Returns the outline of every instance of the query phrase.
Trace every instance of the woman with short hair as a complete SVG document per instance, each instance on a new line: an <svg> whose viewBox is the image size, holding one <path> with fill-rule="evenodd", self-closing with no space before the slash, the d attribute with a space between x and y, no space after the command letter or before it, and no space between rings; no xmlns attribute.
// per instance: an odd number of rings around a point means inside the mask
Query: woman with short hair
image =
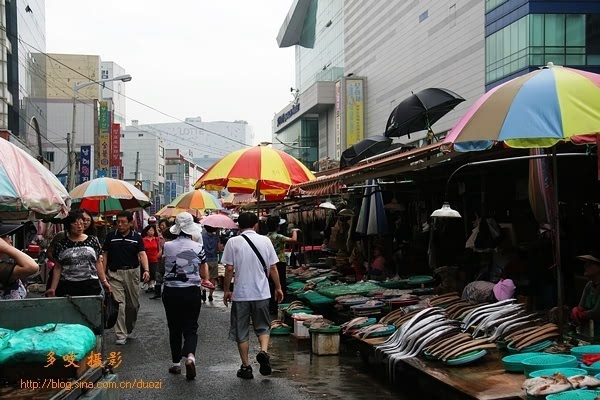
<svg viewBox="0 0 600 400"><path fill-rule="evenodd" d="M147 225L142 232L142 238L148 259L150 275L150 279L146 293L153 293L155 290L155 278L158 268L159 261L162 255L162 251L159 240L156 225Z"/></svg>
<svg viewBox="0 0 600 400"><path fill-rule="evenodd" d="M194 379L196 375L195 364L195 355L198 337L197 332L199 315L201 307L201 288L202 280L208 278L208 267L206 261L206 256L202 245L191 238L201 236L201 231L195 223L190 213L184 212L176 216L175 223L169 231L178 237L164 244L163 257L165 264L164 284L162 297L167 319L172 360L172 364L168 373L181 374L181 359L185 359L186 376L188 380Z"/></svg>
<svg viewBox="0 0 600 400"><path fill-rule="evenodd" d="M96 236L86 234L83 213L71 211L63 221L65 228L65 237L56 243L53 256L56 262L52 272L53 276L51 288L46 291L46 296L50 297L59 296L75 296L98 295L103 293L102 286L108 291L112 290L106 278L100 257L101 247Z"/></svg>

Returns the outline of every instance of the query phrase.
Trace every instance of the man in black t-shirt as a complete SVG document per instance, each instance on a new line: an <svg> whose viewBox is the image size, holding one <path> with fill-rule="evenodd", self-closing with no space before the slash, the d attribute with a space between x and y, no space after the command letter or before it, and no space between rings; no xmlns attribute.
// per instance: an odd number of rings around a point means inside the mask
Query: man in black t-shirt
<svg viewBox="0 0 600 400"><path fill-rule="evenodd" d="M150 278L148 261L143 242L140 234L131 229L133 218L131 212L123 211L117 215L117 230L108 234L103 246L104 256L104 267L108 269L107 277L112 287L112 292L116 301L120 302L118 319L115 326L116 344L121 345L125 344L128 337L132 332L136 324L139 307L139 297L140 263L143 270L143 281L147 282Z"/></svg>

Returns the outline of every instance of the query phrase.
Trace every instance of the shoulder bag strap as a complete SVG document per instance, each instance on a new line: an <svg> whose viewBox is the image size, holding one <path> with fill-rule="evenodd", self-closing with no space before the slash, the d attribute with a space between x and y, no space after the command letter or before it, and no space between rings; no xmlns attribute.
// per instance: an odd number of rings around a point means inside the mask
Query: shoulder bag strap
<svg viewBox="0 0 600 400"><path fill-rule="evenodd" d="M252 249L258 258L261 263L263 267L264 273L268 276L267 268L266 263L264 259L258 250L253 242L245 235L241 234L240 236L241 236L245 239Z"/></svg>

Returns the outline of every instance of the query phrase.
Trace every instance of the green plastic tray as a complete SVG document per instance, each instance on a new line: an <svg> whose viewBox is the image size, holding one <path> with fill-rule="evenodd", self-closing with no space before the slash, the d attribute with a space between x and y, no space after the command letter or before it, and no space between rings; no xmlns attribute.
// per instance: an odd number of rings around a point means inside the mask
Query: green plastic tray
<svg viewBox="0 0 600 400"><path fill-rule="evenodd" d="M445 364L450 366L457 365L462 365L471 363L485 356L487 352L484 348L483 350L471 352L457 358L450 359L445 362Z"/></svg>
<svg viewBox="0 0 600 400"><path fill-rule="evenodd" d="M545 398L548 400L594 400L600 396L600 390L572 390L574 391L569 391L556 394L549 395Z"/></svg>
<svg viewBox="0 0 600 400"><path fill-rule="evenodd" d="M555 373L560 373L564 375L568 378L579 375L586 375L588 374L586 370L579 368L553 368L549 369L538 370L533 372L528 377L533 378L543 376L551 376Z"/></svg>
<svg viewBox="0 0 600 400"><path fill-rule="evenodd" d="M595 375L600 374L600 361L599 361L589 366L588 366L582 363L580 364L580 368L581 368L588 372L587 373L591 375Z"/></svg>
<svg viewBox="0 0 600 400"><path fill-rule="evenodd" d="M309 332L314 333L338 333L341 331L341 327L339 326L334 325L328 328L316 329L309 329Z"/></svg>
<svg viewBox="0 0 600 400"><path fill-rule="evenodd" d="M511 372L523 372L524 368L522 361L526 359L540 354L541 353L517 353L519 354L510 355L503 358L502 361L504 367L506 371Z"/></svg>
<svg viewBox="0 0 600 400"><path fill-rule="evenodd" d="M576 368L578 364L576 357L571 355L551 354L540 354L524 359L522 362L526 376L535 371L544 369L563 368Z"/></svg>
<svg viewBox="0 0 600 400"><path fill-rule="evenodd" d="M514 354L522 352L525 353L536 352L540 352L547 348L551 346L553 342L549 340L545 340L545 341L539 343L525 348L520 351L519 351L510 344L507 347L509 353Z"/></svg>
<svg viewBox="0 0 600 400"><path fill-rule="evenodd" d="M577 357L578 360L582 360L581 359L584 354L600 354L600 345L587 345L585 346L575 347L571 349L571 354Z"/></svg>
<svg viewBox="0 0 600 400"><path fill-rule="evenodd" d="M273 336L281 336L290 335L293 331L293 329L292 328L288 328L282 327L280 328L273 329L270 331L270 335Z"/></svg>
<svg viewBox="0 0 600 400"><path fill-rule="evenodd" d="M433 282L433 277L431 276L421 275L423 276L414 276L409 278L408 281L409 285L416 285L427 284Z"/></svg>

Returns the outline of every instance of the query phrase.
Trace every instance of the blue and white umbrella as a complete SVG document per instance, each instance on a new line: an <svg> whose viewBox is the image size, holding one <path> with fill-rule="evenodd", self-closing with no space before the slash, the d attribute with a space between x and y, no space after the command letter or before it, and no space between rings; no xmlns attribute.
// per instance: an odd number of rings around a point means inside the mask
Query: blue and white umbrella
<svg viewBox="0 0 600 400"><path fill-rule="evenodd" d="M366 186L360 211L357 225L356 232L368 235L373 235L384 234L388 232L387 221L380 187L375 179L370 179L366 181Z"/></svg>

